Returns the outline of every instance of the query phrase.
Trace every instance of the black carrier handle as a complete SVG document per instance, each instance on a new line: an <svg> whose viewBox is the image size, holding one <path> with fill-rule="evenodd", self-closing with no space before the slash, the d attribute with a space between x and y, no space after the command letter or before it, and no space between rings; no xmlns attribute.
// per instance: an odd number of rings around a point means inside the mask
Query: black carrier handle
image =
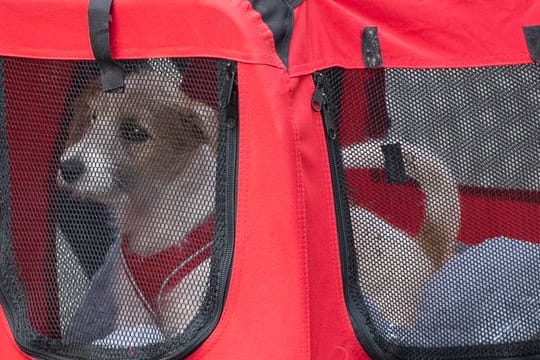
<svg viewBox="0 0 540 360"><path fill-rule="evenodd" d="M124 88L124 72L120 65L112 59L110 48L110 34L109 27L110 13L112 4L112 0L91 0L89 4L88 13L88 19L90 40L93 53L101 72L101 82L103 91L108 92L121 92Z"/></svg>

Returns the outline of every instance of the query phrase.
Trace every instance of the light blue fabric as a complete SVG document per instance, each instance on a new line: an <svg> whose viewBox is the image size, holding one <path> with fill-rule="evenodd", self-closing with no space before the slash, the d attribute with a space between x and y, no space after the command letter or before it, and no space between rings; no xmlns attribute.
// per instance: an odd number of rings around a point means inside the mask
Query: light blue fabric
<svg viewBox="0 0 540 360"><path fill-rule="evenodd" d="M472 247L459 254L442 269L436 275L427 285L420 297L417 326L414 330L395 326L384 321L374 308L372 312L374 321L384 337L393 342L408 346L435 347L501 344L512 342L540 339L540 245L502 237L498 237L486 241L480 245Z"/></svg>

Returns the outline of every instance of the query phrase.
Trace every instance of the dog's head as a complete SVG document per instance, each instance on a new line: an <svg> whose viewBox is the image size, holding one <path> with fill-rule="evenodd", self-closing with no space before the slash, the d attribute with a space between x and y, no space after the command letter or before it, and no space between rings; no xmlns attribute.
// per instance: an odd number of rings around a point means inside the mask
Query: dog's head
<svg viewBox="0 0 540 360"><path fill-rule="evenodd" d="M214 149L216 141L216 115L214 110L204 103L192 99L180 90L180 84L168 80L154 72L145 70L131 74L126 79L124 93L103 93L96 82L91 82L75 103L65 149L61 157L58 181L60 185L70 190L76 195L107 203L116 202L122 197L138 192L151 192L153 187L162 186L178 178L199 148L205 144Z"/></svg>

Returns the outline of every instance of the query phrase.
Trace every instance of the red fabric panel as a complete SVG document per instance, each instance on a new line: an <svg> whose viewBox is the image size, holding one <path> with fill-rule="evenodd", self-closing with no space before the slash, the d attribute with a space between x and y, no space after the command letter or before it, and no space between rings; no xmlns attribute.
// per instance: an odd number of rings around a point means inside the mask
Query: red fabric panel
<svg viewBox="0 0 540 360"><path fill-rule="evenodd" d="M301 219L304 233L300 234L305 242L305 255L308 260L306 270L306 281L309 291L310 343L311 359L333 359L337 360L369 358L363 351L354 333L344 300L340 257L332 186L325 135L320 114L311 110L310 101L314 88L311 76L305 76L292 82L291 95L291 112L294 116L290 120L295 126L294 140L297 144L295 156L301 181L298 185L299 193L297 201L304 208Z"/></svg>
<svg viewBox="0 0 540 360"><path fill-rule="evenodd" d="M8 323L3 310L0 306L0 359L19 360L29 360L33 359L23 352L18 346L15 341Z"/></svg>
<svg viewBox="0 0 540 360"><path fill-rule="evenodd" d="M72 70L64 64L50 62L48 70L54 71L54 79L42 76L32 60L5 60L5 89L7 108L7 124L10 170L11 196L10 200L12 237L15 260L28 297L29 322L42 334L50 336L58 336L55 330L59 330L54 259L55 254L53 222L50 220L53 201L50 197L56 171L53 167L55 162L55 147L60 129L61 117L64 110L64 98L66 89L51 86L51 82L68 84Z"/></svg>
<svg viewBox="0 0 540 360"><path fill-rule="evenodd" d="M309 357L309 300L306 281L305 237L303 231L302 213L298 203L300 182L295 155L294 135L290 120L292 112L288 89L288 77L286 71L267 66L242 64L238 66L240 124L237 216L236 235L232 276L223 314L217 327L207 340L189 359L221 359L304 359Z"/></svg>
<svg viewBox="0 0 540 360"><path fill-rule="evenodd" d="M290 72L293 76L336 65L347 67L363 67L360 45L361 30L367 26L378 26L384 64L389 67L455 67L510 64L531 62L522 33L522 26L538 25L540 16L540 4L530 0L498 0L488 1L446 0L434 2L418 2L328 0L324 1L305 1L295 9L295 23L290 52ZM235 0L231 2L208 2L176 0L162 3L158 6L151 0L116 0L113 5L112 42L114 56L121 58L133 58L167 56L199 56L222 57L249 62L258 62L282 67L281 62L275 53L272 35L247 0ZM0 55L64 59L92 59L87 32L87 0L69 1L51 0L46 3L36 0L13 1L3 0L0 22L4 26L0 36Z"/></svg>
<svg viewBox="0 0 540 360"><path fill-rule="evenodd" d="M256 358L289 359L367 359L354 335L343 299L338 245L329 169L327 155L319 114L313 114L309 104L314 84L309 76L291 81L285 72L269 67L239 64L240 117L240 137L237 230L231 282L224 311L219 324L206 342L189 359L252 359Z"/></svg>
<svg viewBox="0 0 540 360"><path fill-rule="evenodd" d="M416 1L369 0L365 1L347 0L328 0L323 1L305 1L295 9L295 27L292 39L290 55L290 73L294 75L309 73L316 69L338 66L353 68L363 67L361 47L361 35L364 27L373 26L378 28L384 65L388 67L461 67L531 63L521 27L540 24L540 3L532 0L488 0L476 1L462 0Z"/></svg>
<svg viewBox="0 0 540 360"><path fill-rule="evenodd" d="M244 61L265 63L282 67L281 62L275 53L272 35L258 13L254 11L247 0L218 1L172 0L157 3L152 0L115 0L112 7L111 44L113 56L119 58L175 57L203 56L235 59ZM0 34L0 55L61 59L92 59L87 26L87 14L88 0L50 0L46 2L38 0L1 0L0 23L2 27Z"/></svg>

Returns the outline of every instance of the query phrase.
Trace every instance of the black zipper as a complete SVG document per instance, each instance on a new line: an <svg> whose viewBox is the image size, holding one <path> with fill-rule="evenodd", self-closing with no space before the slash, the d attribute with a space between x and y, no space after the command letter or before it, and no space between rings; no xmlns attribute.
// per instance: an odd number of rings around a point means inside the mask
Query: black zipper
<svg viewBox="0 0 540 360"><path fill-rule="evenodd" d="M334 117L331 112L331 109L326 92L325 83L325 76L322 72L318 72L314 74L315 90L312 98L311 105L312 109L317 112L320 112L321 114L325 130L327 136L330 141L335 141L337 138L337 130L335 121Z"/></svg>
<svg viewBox="0 0 540 360"><path fill-rule="evenodd" d="M238 147L238 119L239 115L238 104L238 92L237 71L235 63L229 62L227 66L224 92L226 96L224 105L225 109L226 143L225 156L226 166L225 199L225 225L226 237L224 243L222 265L218 282L218 295L213 320L201 334L201 339L205 339L211 334L218 322L221 316L230 284L230 275L232 267L235 233L236 215L237 181Z"/></svg>
<svg viewBox="0 0 540 360"><path fill-rule="evenodd" d="M225 78L221 86L220 108L223 113L224 119L221 123L225 132L225 193L225 212L224 216L225 228L225 238L223 242L223 256L218 266L219 276L217 284L217 298L211 319L199 332L197 336L182 351L164 359L183 359L196 350L210 335L214 330L222 314L230 283L230 275L232 267L235 233L236 215L237 181L238 146L238 119L239 115L238 104L238 85L236 64L228 61L225 65Z"/></svg>
<svg viewBox="0 0 540 360"><path fill-rule="evenodd" d="M351 282L357 279L349 278L353 265L348 255L354 250L350 248L347 234L352 234L352 230L348 202L346 192L342 185L343 165L339 150L337 126L338 116L333 104L329 101L327 80L324 72L316 72L313 77L315 88L311 103L312 110L320 113L325 131L331 177L334 194L334 200L340 252L342 278L346 305L356 335L366 352L374 359L381 359L385 360L396 359L392 355L385 352L376 343L366 322L366 315L360 312L353 298L359 295L358 288L354 296Z"/></svg>
<svg viewBox="0 0 540 360"><path fill-rule="evenodd" d="M233 256L236 222L237 179L238 171L238 124L239 120L238 97L238 86L236 65L233 63L229 63L229 88L228 93L230 94L227 99L227 112L226 124L227 128L226 151L226 165L227 169L226 186L226 206L225 221L227 241L226 242L224 252L225 263L228 267L227 271L222 272L222 277L221 281L224 286L224 292L221 307L222 308L228 289Z"/></svg>

